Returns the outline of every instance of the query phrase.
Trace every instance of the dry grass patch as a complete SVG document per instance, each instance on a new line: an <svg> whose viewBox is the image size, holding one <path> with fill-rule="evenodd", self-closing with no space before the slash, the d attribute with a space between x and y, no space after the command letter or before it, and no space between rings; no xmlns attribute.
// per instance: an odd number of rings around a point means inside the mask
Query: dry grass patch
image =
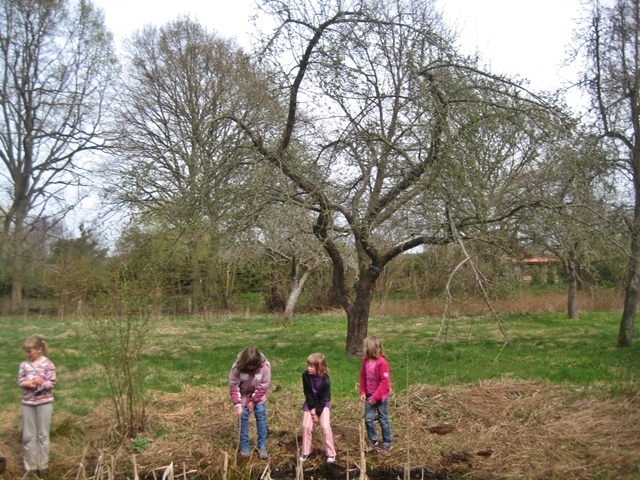
<svg viewBox="0 0 640 480"><path fill-rule="evenodd" d="M528 293L513 299L503 299L493 302L492 307L499 313L521 313L567 311L567 292L551 292L535 295ZM372 302L371 316L440 317L445 310L446 301L443 297L425 300L384 300ZM610 290L598 290L596 291L582 291L578 293L578 304L581 311L602 310L615 310L620 309L623 303L623 293ZM452 302L450 314L454 316L463 315L483 314L488 312L488 308L483 300L479 298L463 299Z"/></svg>
<svg viewBox="0 0 640 480"><path fill-rule="evenodd" d="M392 397L390 410L394 432L394 449L389 455L367 454L369 478L404 478L409 470L412 478L456 478L489 479L528 478L563 479L640 478L640 396L638 386L623 397L609 398L595 387L589 392L555 386L549 383L525 382L505 379L479 382L473 385L445 387L417 385ZM153 440L145 451L136 455L136 464L142 478L153 478L152 471L174 462L176 474L189 471L192 478L258 478L267 466L255 453L247 460L236 459L238 435L234 412L225 387L184 387L180 393L152 392L150 430L145 435ZM120 438L114 431L108 409L102 407L86 417L54 417L54 429L51 471L55 478L70 478L78 473L81 460L88 479L94 473L100 455L119 474L115 478L132 478L132 441ZM355 394L353 399L336 401L331 415L338 457L337 465L329 469L325 464L319 432L314 440L316 451L304 465L304 477L309 478L347 478L357 477L362 406ZM299 435L301 396L277 391L271 393L268 405L270 466L271 477L294 477ZM12 408L12 413L2 412L0 419L10 426L10 434L4 437L0 449L8 459L7 479L20 477L21 448L18 412ZM251 439L255 445L255 430L252 424ZM229 460L225 468L225 452Z"/></svg>

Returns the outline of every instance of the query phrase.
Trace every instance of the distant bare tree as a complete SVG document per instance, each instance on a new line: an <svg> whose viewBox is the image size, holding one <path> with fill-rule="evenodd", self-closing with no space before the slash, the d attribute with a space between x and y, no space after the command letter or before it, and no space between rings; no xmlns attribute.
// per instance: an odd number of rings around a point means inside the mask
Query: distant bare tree
<svg viewBox="0 0 640 480"><path fill-rule="evenodd" d="M313 272L321 265L328 261L314 235L313 231L314 217L306 210L293 207L285 203L274 202L268 210L263 211L258 223L254 228L256 242L259 247L259 251L268 257L276 264L286 265L289 269L289 281L290 287L284 310L284 325L291 325L297 303L306 283Z"/></svg>
<svg viewBox="0 0 640 480"><path fill-rule="evenodd" d="M615 230L617 226L612 223L614 211L609 203L613 189L610 168L595 136L584 133L572 136L552 147L549 152L556 160L556 168L549 172L552 176L545 184L545 189L541 193L542 207L531 212L520 224L520 241L527 240L544 255L552 254L560 261L566 274L568 286L567 304L568 318L579 319L578 288L584 281L585 275L593 270L593 266L600 260L607 257L619 246Z"/></svg>
<svg viewBox="0 0 640 480"><path fill-rule="evenodd" d="M236 227L249 219L256 208L248 193L261 177L252 173L254 148L235 128L214 122L218 117L230 112L248 122L261 124L263 113L271 108L266 80L244 52L232 42L221 38L190 18L180 18L161 27L147 27L134 35L127 45L124 76L120 100L122 139L107 167L107 194L110 201L129 210L146 224L162 228L188 250L191 273L191 292L195 311L202 296L203 253L214 255L222 235L231 236Z"/></svg>
<svg viewBox="0 0 640 480"><path fill-rule="evenodd" d="M624 183L630 193L621 197L630 212L630 247L624 305L617 343L617 347L630 347L632 342L640 284L640 0L616 0L611 4L604 5L598 0L590 0L587 5L587 18L577 33L580 49L577 53L584 62L582 85L590 95L593 111L598 119L598 128L610 149L611 162L620 174L619 182Z"/></svg>
<svg viewBox="0 0 640 480"><path fill-rule="evenodd" d="M3 0L0 5L0 105L2 109L0 123L0 154L4 192L2 246L12 238L13 277L11 309L17 312L23 309L23 247L29 228L29 218L37 219L51 209L52 201L58 202L59 209L64 209L64 196L69 187L82 185L83 179L79 164L83 154L103 148L105 138L101 121L105 115L105 99L116 68L116 60L112 47L112 35L105 29L103 14L88 1L83 0L74 4L69 0Z"/></svg>

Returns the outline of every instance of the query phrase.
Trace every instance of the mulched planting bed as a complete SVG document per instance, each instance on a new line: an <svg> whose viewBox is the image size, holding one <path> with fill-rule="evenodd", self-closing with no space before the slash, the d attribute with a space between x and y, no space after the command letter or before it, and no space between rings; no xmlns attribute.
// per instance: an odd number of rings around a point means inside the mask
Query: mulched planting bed
<svg viewBox="0 0 640 480"><path fill-rule="evenodd" d="M302 392L287 392L275 387L270 394L267 408L269 427L269 461L260 460L255 449L248 460L237 456L238 430L233 408L226 387L184 387L180 393L150 392L148 431L140 434L153 440L142 454L132 450L132 440L120 438L114 428L107 404L86 416L54 415L50 478L101 478L108 479L143 478L242 479L246 478L285 479L362 478L361 472L363 465L369 479L498 479L521 478L570 479L640 478L640 395L637 388L629 388L629 395L609 398L605 386L595 386L587 390L542 383L504 379L479 382L472 385L441 387L420 384L392 394L390 409L395 448L388 454L375 453L361 454L363 408L354 390L353 398L333 400L332 423L337 454L337 464L326 465L319 429L314 437L315 450L300 470L296 471L300 438ZM0 420L7 428L0 444L0 456L6 457L6 471L0 478L13 479L22 476L21 428L18 408L0 413ZM252 421L251 440L255 447L255 425Z"/></svg>

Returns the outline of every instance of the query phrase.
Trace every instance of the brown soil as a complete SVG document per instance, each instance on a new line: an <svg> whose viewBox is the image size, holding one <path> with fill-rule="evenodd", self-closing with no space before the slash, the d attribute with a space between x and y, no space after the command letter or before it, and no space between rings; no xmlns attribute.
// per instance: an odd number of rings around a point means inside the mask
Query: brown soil
<svg viewBox="0 0 640 480"><path fill-rule="evenodd" d="M372 479L417 479L430 478L507 479L511 478L568 479L640 478L640 394L637 385L630 385L627 394L611 398L595 387L587 391L577 391L544 383L505 380L483 381L473 385L448 387L414 386L407 392L396 392L390 405L395 448L386 456L375 452L365 456L367 476ZM261 461L254 450L250 459L236 458L238 429L226 387L193 388L186 385L181 393L154 393L151 400L149 429L145 435L154 439L149 448L135 456L135 467L141 478L162 478L168 466L173 465L173 478L290 478L295 479L299 440L300 404L285 391L271 392L267 409L269 418L269 462ZM51 478L94 478L115 479L134 478L134 459L130 440L120 438L114 430L107 406L82 417L53 418ZM314 440L315 451L304 465L303 478L360 478L361 458L362 406L355 398L336 402L331 414L338 459L334 466L325 463L319 430ZM8 460L4 479L16 479L22 476L19 411L1 413L4 426L10 425L0 444L0 454ZM255 432L252 424L251 439L255 443Z"/></svg>

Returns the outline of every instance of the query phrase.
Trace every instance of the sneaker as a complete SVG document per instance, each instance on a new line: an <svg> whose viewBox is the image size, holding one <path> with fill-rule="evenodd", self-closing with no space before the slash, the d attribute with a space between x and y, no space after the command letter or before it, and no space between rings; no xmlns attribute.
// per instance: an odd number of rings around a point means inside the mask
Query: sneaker
<svg viewBox="0 0 640 480"><path fill-rule="evenodd" d="M372 442L374 441L368 441L368 442L364 449L366 453L368 453L372 451L378 446L379 442L378 441Z"/></svg>
<svg viewBox="0 0 640 480"><path fill-rule="evenodd" d="M383 444L378 450L379 453L384 454L389 453L392 449L393 448L391 444L386 444L388 445Z"/></svg>
<svg viewBox="0 0 640 480"><path fill-rule="evenodd" d="M299 458L300 460L300 462L304 462L308 459L309 455L310 454L301 454Z"/></svg>
<svg viewBox="0 0 640 480"><path fill-rule="evenodd" d="M334 456L328 456L326 460L326 462L331 464L336 462L336 457Z"/></svg>
<svg viewBox="0 0 640 480"><path fill-rule="evenodd" d="M250 451L247 450L247 451L244 450L240 452L241 457L245 458L249 458L250 456Z"/></svg>
<svg viewBox="0 0 640 480"><path fill-rule="evenodd" d="M259 449L258 450L259 456L262 460L266 460L269 458L269 454L267 450L266 446Z"/></svg>

